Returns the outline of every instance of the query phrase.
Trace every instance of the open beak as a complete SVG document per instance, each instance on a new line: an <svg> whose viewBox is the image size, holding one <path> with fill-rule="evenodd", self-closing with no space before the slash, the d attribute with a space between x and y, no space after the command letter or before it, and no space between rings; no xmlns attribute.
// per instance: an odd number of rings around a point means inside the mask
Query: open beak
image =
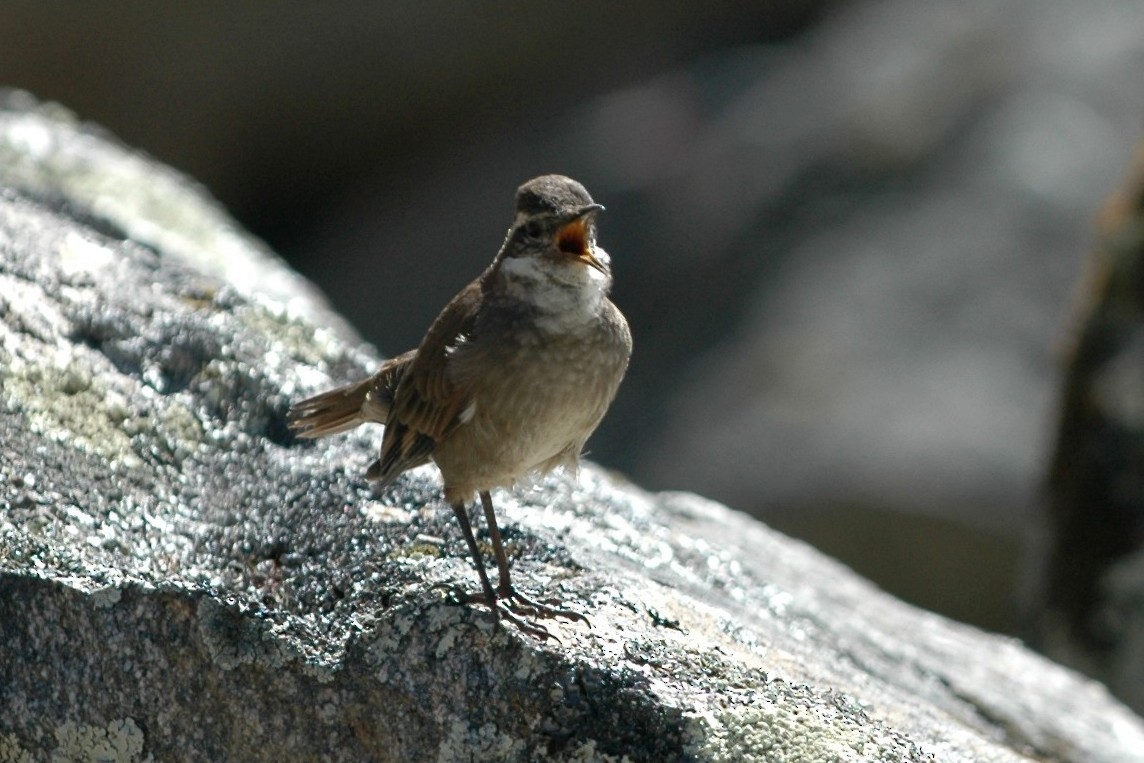
<svg viewBox="0 0 1144 763"><path fill-rule="evenodd" d="M606 272L603 265L598 261L594 255L589 237L589 226L592 215L604 209L601 204L590 204L578 210L574 217L557 230L556 237L556 245L560 251L588 266L592 267L601 272Z"/></svg>

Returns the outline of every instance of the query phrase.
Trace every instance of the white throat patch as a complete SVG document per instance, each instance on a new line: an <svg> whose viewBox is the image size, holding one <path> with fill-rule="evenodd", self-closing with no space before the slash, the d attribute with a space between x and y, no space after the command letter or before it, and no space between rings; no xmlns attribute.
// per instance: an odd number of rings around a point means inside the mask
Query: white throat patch
<svg viewBox="0 0 1144 763"><path fill-rule="evenodd" d="M500 268L509 294L538 308L542 313L537 322L540 327L552 331L566 331L591 321L598 316L610 285L611 278L592 267L578 263L556 264L534 256L503 259ZM593 253L604 263L608 262L608 255L597 247Z"/></svg>

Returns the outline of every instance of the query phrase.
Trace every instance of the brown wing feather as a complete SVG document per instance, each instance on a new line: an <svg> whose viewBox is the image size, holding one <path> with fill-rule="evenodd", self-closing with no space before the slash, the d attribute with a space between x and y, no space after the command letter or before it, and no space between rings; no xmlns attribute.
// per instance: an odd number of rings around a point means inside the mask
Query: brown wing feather
<svg viewBox="0 0 1144 763"><path fill-rule="evenodd" d="M445 308L431 326L412 360L397 382L388 416L379 459L371 465L366 477L387 484L403 472L427 462L437 444L458 425L460 414L470 402L468 392L458 388L448 373L448 357L451 350L463 341L472 330L480 302L480 281L475 281L457 295Z"/></svg>

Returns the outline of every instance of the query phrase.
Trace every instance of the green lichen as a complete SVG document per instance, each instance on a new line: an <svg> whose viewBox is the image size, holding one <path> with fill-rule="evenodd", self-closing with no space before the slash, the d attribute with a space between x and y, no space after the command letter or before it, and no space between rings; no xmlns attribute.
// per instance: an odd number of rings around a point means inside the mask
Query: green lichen
<svg viewBox="0 0 1144 763"><path fill-rule="evenodd" d="M309 366L317 366L334 361L344 353L344 345L329 331L315 327L292 316L286 305L269 298L256 296L251 303L236 308L233 313L241 325L256 334L273 341L276 345L273 351L290 358L293 362Z"/></svg>
<svg viewBox="0 0 1144 763"><path fill-rule="evenodd" d="M16 736L11 734L0 733L0 763L35 763L35 757L21 745Z"/></svg>
<svg viewBox="0 0 1144 763"><path fill-rule="evenodd" d="M130 413L126 403L117 399L121 397L104 386L88 360L79 354L66 358L53 358L50 362L30 363L0 352L0 379L5 397L25 413L33 431L57 442L111 461L129 465L138 461L124 424Z"/></svg>

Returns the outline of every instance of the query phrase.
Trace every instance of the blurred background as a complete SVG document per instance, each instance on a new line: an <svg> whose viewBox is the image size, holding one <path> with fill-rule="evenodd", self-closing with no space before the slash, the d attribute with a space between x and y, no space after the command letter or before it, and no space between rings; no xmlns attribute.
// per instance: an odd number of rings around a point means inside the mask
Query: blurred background
<svg viewBox="0 0 1144 763"><path fill-rule="evenodd" d="M54 100L198 180L246 226L314 281L382 355L413 347L441 306L491 260L510 222L515 186L537 173L560 172L578 178L604 205L600 239L615 261L615 300L630 318L636 345L630 374L589 455L648 489L690 489L726 503L825 550L906 600L993 630L1012 632L1023 548L1038 519L1060 388L1062 353L1098 207L1123 178L1144 124L1144 7L1136 0L726 0L578 5L552 3L151 3L8 3L0 7L0 82Z"/></svg>

